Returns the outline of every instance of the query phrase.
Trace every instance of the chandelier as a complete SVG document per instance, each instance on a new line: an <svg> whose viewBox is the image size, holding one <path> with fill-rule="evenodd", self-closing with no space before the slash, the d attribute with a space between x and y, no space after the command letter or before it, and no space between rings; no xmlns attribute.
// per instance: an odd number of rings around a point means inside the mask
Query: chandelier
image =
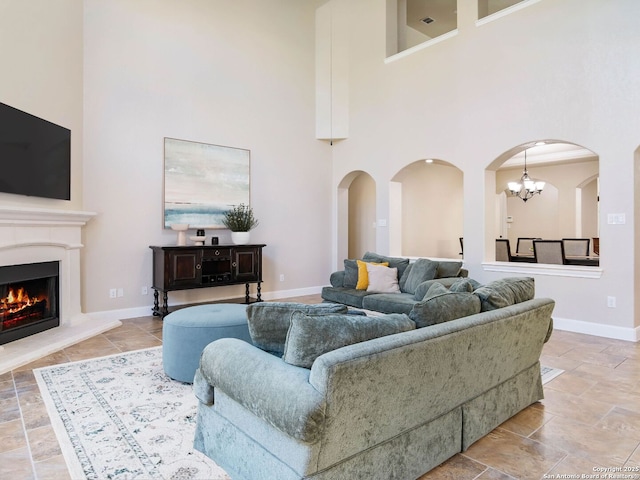
<svg viewBox="0 0 640 480"><path fill-rule="evenodd" d="M524 167L523 174L519 182L508 182L508 188L511 194L520 198L525 202L533 196L542 192L545 186L545 182L531 179L529 176L527 168L527 151L525 148L524 155Z"/></svg>

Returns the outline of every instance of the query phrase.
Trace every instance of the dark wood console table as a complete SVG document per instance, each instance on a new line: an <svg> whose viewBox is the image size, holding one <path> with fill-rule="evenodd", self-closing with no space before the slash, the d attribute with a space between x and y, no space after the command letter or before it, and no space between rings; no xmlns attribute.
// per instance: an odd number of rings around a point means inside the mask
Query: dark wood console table
<svg viewBox="0 0 640 480"><path fill-rule="evenodd" d="M250 245L172 246L149 246L153 251L153 279L154 299L153 316L165 316L168 312L168 292L172 291L240 284L245 284L245 303L250 303L249 288L250 283L257 283L257 301L261 302L262 262L262 248L267 245L261 244L248 244ZM159 292L163 293L162 306L159 305Z"/></svg>

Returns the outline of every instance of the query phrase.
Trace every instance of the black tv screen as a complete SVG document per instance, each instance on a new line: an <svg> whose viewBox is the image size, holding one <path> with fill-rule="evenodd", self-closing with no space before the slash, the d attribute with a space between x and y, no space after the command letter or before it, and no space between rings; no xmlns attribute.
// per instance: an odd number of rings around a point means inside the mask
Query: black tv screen
<svg viewBox="0 0 640 480"><path fill-rule="evenodd" d="M66 200L70 200L71 164L71 131L68 129L2 103L0 103L0 191L15 194Z"/></svg>

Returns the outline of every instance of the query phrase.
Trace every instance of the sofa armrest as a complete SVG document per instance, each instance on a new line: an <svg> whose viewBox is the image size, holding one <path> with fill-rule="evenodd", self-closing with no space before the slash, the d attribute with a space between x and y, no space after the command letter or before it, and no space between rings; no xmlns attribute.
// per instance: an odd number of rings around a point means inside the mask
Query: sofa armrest
<svg viewBox="0 0 640 480"><path fill-rule="evenodd" d="M467 278L469 273L467 269L463 268L461 268L458 274L458 278L459 277Z"/></svg>
<svg viewBox="0 0 640 480"><path fill-rule="evenodd" d="M319 439L324 424L325 412L325 397L308 383L309 370L287 364L282 359L263 351L244 341L232 338L223 338L213 342L206 347L201 356L199 372L195 375L199 384L194 386L200 400L207 400L207 395L201 384L205 380L213 389L213 402L215 406L215 389L219 389L257 416L288 435L307 443L313 443Z"/></svg>
<svg viewBox="0 0 640 480"><path fill-rule="evenodd" d="M337 271L332 273L330 277L330 283L332 287L343 287L344 285L345 271L343 270L341 271Z"/></svg>

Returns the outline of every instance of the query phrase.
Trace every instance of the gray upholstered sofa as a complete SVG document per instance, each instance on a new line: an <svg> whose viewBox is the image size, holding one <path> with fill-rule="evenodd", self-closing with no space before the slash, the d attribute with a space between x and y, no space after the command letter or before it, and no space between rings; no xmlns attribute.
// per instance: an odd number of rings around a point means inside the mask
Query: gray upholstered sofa
<svg viewBox="0 0 640 480"><path fill-rule="evenodd" d="M376 253L368 252L362 257L361 262L356 259L350 259L344 260L344 270L333 272L330 277L330 286L323 287L321 295L324 301L343 304L348 306L386 313L409 313L415 303L419 302L433 283L437 282L449 287L458 280L468 276L468 271L462 267L462 261L449 261L421 258L411 262L409 258L383 256ZM367 284L358 289L359 274L358 263L367 262L388 263L388 268L397 268L397 289L392 292L387 288L379 289L367 288Z"/></svg>
<svg viewBox="0 0 640 480"><path fill-rule="evenodd" d="M295 306L260 304L248 307L250 330L258 346L236 339L218 339L204 349L193 387L199 400L194 446L218 463L234 480L345 479L400 479L413 480L464 449L525 407L543 398L539 357L552 328L553 299L533 299L533 278L496 281L470 292L446 292L446 287L433 286L433 309L425 304L420 321L412 325L405 314L361 316L326 311L297 311ZM454 310L462 317L442 322L438 312ZM458 310L455 305L462 297L472 300ZM337 308L341 306L320 304L319 308ZM462 316L471 308L479 313Z"/></svg>

